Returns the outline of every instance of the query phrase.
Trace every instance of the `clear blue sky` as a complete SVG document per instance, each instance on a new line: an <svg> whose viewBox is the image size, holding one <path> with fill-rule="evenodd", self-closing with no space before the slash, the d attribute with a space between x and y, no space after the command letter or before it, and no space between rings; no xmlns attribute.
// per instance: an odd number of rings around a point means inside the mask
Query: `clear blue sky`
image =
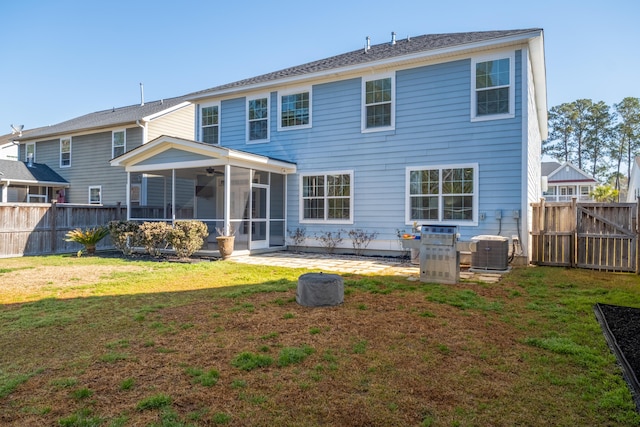
<svg viewBox="0 0 640 427"><path fill-rule="evenodd" d="M387 42L393 30L401 37L435 33L514 29L542 27L545 31L548 107L582 98L614 104L629 96L640 97L640 0L494 0L487 2L465 0L449 1L417 0L391 1L329 0L302 2L283 1L149 0L0 0L0 13L3 23L0 27L0 135L10 132L10 124L23 124L28 128L53 124L91 112L139 103L140 97L139 82L144 83L145 100L149 101L176 96L364 47L365 36L371 36L373 44Z"/></svg>

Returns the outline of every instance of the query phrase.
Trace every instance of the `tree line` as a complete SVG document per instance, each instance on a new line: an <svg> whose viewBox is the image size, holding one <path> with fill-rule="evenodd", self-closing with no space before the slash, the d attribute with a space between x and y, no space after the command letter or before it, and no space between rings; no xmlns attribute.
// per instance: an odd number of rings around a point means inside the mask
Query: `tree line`
<svg viewBox="0 0 640 427"><path fill-rule="evenodd" d="M569 162L590 174L602 184L610 184L617 190L621 190L622 185L626 186L635 156L640 155L640 98L628 97L610 107L604 101L595 102L590 99L582 99L552 107L548 113L549 136L542 146L542 152L562 162Z"/></svg>

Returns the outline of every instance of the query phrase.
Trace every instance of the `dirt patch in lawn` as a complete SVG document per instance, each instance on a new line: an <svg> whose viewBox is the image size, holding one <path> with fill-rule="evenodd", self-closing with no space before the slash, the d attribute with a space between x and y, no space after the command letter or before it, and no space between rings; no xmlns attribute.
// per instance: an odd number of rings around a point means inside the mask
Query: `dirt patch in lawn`
<svg viewBox="0 0 640 427"><path fill-rule="evenodd" d="M144 267L133 265L110 266L106 265L102 266L98 265L74 265L71 259L68 268L57 266L41 266L25 269L19 269L3 273L0 277L0 288L3 293L11 294L16 292L37 294L43 289L55 284L55 287L63 289L80 285L88 285L96 283L114 273L127 272L143 271Z"/></svg>

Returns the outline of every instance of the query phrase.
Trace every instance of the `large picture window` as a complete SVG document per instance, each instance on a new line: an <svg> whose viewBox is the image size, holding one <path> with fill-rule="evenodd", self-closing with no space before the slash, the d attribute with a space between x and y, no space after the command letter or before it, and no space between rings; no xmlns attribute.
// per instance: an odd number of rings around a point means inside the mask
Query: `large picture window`
<svg viewBox="0 0 640 427"><path fill-rule="evenodd" d="M267 142L269 139L269 96L268 96L258 98L248 99L247 109L248 125L248 142Z"/></svg>
<svg viewBox="0 0 640 427"><path fill-rule="evenodd" d="M303 90L296 90L279 93L278 104L278 111L279 115L278 130L285 130L311 127L311 91L307 89Z"/></svg>
<svg viewBox="0 0 640 427"><path fill-rule="evenodd" d="M473 88L472 95L472 118L478 120L482 120L512 117L514 113L514 90L513 86L514 72L514 55L510 56L479 58L472 61Z"/></svg>
<svg viewBox="0 0 640 427"><path fill-rule="evenodd" d="M219 105L203 105L200 110L201 136L201 141L210 144L219 144Z"/></svg>
<svg viewBox="0 0 640 427"><path fill-rule="evenodd" d="M395 111L394 107L395 95L395 80L393 75L387 75L369 79L363 79L363 104L362 131L373 131L393 129L395 125Z"/></svg>
<svg viewBox="0 0 640 427"><path fill-rule="evenodd" d="M71 167L71 146L72 142L70 137L65 138L60 138L60 167Z"/></svg>
<svg viewBox="0 0 640 427"><path fill-rule="evenodd" d="M351 223L353 219L352 206L353 206L352 183L352 172L337 172L324 174L302 175L301 180L302 197L301 204L301 222L328 222Z"/></svg>
<svg viewBox="0 0 640 427"><path fill-rule="evenodd" d="M451 166L416 168L407 168L408 193L407 198L407 223L418 221L458 223L476 222L478 181L477 176L477 165L456 165Z"/></svg>

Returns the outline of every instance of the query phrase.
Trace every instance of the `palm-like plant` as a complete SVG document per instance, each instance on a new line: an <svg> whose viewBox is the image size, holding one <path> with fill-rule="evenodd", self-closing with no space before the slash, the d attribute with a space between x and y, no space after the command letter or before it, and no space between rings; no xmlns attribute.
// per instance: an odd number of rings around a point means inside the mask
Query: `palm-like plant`
<svg viewBox="0 0 640 427"><path fill-rule="evenodd" d="M65 241L78 243L83 245L87 253L91 255L95 253L97 243L109 234L109 228L102 226L84 229L77 228L68 232Z"/></svg>

